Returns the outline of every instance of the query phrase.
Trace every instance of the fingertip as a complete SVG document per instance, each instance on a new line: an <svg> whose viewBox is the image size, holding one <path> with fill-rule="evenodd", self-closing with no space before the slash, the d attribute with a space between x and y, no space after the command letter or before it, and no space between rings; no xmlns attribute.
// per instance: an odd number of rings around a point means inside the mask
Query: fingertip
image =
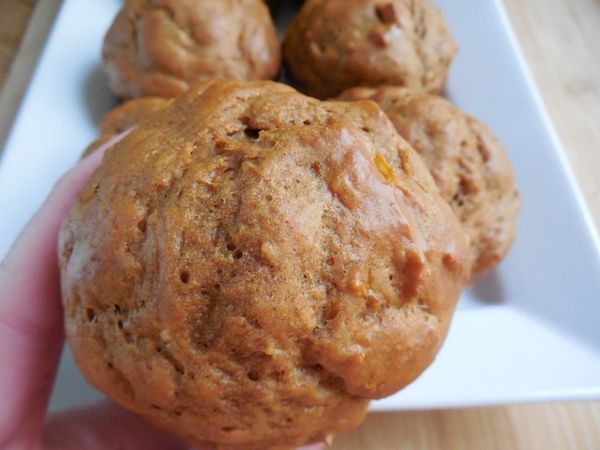
<svg viewBox="0 0 600 450"><path fill-rule="evenodd" d="M296 449L297 450L322 450L326 448L328 446L324 443L317 443L319 444L314 444ZM191 447L187 450L204 450L199 448L195 447Z"/></svg>
<svg viewBox="0 0 600 450"><path fill-rule="evenodd" d="M297 450L322 450L326 448L326 444L324 443L317 443L319 444L314 444L307 446L303 447Z"/></svg>
<svg viewBox="0 0 600 450"><path fill-rule="evenodd" d="M77 193L97 169L101 163L107 150L111 148L131 132L133 128L131 128L115 136L100 146L93 152L84 158L57 181L54 186L51 195L58 196L62 196L66 193Z"/></svg>

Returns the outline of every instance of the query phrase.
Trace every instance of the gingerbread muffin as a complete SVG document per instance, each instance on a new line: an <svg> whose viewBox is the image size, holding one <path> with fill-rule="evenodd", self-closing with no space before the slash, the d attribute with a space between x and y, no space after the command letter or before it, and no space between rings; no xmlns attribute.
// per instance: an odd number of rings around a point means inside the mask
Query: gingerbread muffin
<svg viewBox="0 0 600 450"><path fill-rule="evenodd" d="M372 102L320 102L274 82L215 81L189 91L169 106L140 121L132 131L108 151L101 166L78 197L60 232L60 261L67 336L78 365L88 380L118 403L203 449L287 449L322 439L326 434L353 427L362 422L369 400L389 395L413 381L432 361L445 336L458 297L469 271L468 239L416 153L396 132L384 113Z"/></svg>
<svg viewBox="0 0 600 450"><path fill-rule="evenodd" d="M222 78L245 80L273 79L279 71L281 57L279 40L266 3L262 0L127 0L126 4L116 17L106 36L102 52L103 68L115 93L124 98L147 96L175 97L188 89L190 83L205 79Z"/></svg>
<svg viewBox="0 0 600 450"><path fill-rule="evenodd" d="M86 148L82 156L85 157L92 153L102 145L111 139L135 125L143 118L164 107L170 104L170 100L159 97L141 97L139 98L130 100L125 102L112 110L104 117L100 126L100 136Z"/></svg>
<svg viewBox="0 0 600 450"><path fill-rule="evenodd" d="M307 0L288 29L284 46L285 61L291 75L308 94L321 98L333 97L345 89L357 86L374 86L382 84L392 84L434 92L440 91L447 77L449 67L458 49L448 30L441 12L425 0Z"/></svg>
<svg viewBox="0 0 600 450"><path fill-rule="evenodd" d="M459 110L448 101L440 97L396 87L382 87L377 89L363 88L350 89L341 95L340 99L348 100L369 99L375 101L391 119L399 133L417 150L429 168L443 197L449 202L470 237L473 262L473 276L481 275L498 263L506 256L513 242L520 205L520 197L516 186L512 168L502 145L489 128L480 122Z"/></svg>

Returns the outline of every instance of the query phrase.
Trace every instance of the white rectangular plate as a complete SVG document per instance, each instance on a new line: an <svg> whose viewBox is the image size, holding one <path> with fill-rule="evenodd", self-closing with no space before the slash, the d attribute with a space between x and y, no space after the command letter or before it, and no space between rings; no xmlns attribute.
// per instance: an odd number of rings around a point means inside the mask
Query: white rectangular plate
<svg viewBox="0 0 600 450"><path fill-rule="evenodd" d="M486 122L503 139L513 161L524 200L517 241L508 259L494 273L465 292L445 346L433 366L417 381L397 395L373 404L374 411L495 404L520 401L600 398L600 244L565 158L528 73L500 2L492 0L438 0L462 49L454 65L447 89L448 96L461 108ZM0 258L6 253L17 234L45 197L55 180L77 161L83 148L95 137L98 120L115 102L98 67L102 38L121 2L117 0L65 0L9 137L0 165ZM100 397L78 374L69 353L65 352L51 404L53 410L84 404Z"/></svg>

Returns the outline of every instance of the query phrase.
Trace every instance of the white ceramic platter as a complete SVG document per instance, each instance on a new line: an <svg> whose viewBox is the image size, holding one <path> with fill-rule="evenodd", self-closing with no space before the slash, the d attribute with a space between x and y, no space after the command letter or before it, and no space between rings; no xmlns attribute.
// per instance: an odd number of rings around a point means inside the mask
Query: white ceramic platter
<svg viewBox="0 0 600 450"><path fill-rule="evenodd" d="M447 341L435 363L421 378L399 394L373 404L374 411L495 404L520 401L600 398L600 244L571 172L527 70L499 0L438 0L462 49L454 65L446 93L460 107L489 124L504 142L513 161L524 200L517 241L511 254L499 269L464 294ZM83 148L94 138L100 117L115 103L98 68L101 40L121 2L117 0L64 0L0 161L0 258L6 253L17 234L45 197L55 180L77 160ZM90 402L100 396L80 378L69 353L65 352L50 408L54 410Z"/></svg>

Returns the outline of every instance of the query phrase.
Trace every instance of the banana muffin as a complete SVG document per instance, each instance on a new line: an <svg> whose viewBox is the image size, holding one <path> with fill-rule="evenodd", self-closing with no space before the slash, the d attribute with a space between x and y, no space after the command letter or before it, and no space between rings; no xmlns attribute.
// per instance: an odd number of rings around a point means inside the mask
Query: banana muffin
<svg viewBox="0 0 600 450"><path fill-rule="evenodd" d="M82 157L86 157L114 137L125 131L138 123L141 119L166 106L170 103L169 99L158 97L140 97L125 102L112 110L104 117L100 126L100 136L86 148Z"/></svg>
<svg viewBox="0 0 600 450"><path fill-rule="evenodd" d="M365 88L354 88L343 93L339 99L348 100L369 99L375 101L389 117L398 131L419 153L430 170L442 195L450 204L470 238L474 277L481 275L501 261L509 251L514 239L520 205L520 197L516 186L512 167L503 146L487 126L461 111L444 98L397 87L382 87L377 89Z"/></svg>
<svg viewBox="0 0 600 450"><path fill-rule="evenodd" d="M201 448L258 450L291 448L322 439L328 434L356 426L363 420L369 400L392 394L414 380L431 363L443 341L469 269L468 238L415 151L400 137L385 114L372 102L321 102L275 82L214 81L202 84L146 118L106 153L103 163L79 195L60 233L60 263L67 336L78 366L90 382L122 406Z"/></svg>
<svg viewBox="0 0 600 450"><path fill-rule="evenodd" d="M382 84L392 84L434 92L440 91L447 77L450 65L457 51L457 47L447 27L442 13L426 0L307 0L287 31L284 47L285 63L291 75L304 91L319 98L325 98L337 95L345 89L357 86L374 86Z"/></svg>
<svg viewBox="0 0 600 450"><path fill-rule="evenodd" d="M188 89L190 83L200 80L219 78L246 80L272 79L278 74L281 59L279 38L266 4L263 0L128 0L116 17L105 38L102 55L103 62L102 66L112 89L118 96L126 98L145 96L175 97Z"/></svg>

